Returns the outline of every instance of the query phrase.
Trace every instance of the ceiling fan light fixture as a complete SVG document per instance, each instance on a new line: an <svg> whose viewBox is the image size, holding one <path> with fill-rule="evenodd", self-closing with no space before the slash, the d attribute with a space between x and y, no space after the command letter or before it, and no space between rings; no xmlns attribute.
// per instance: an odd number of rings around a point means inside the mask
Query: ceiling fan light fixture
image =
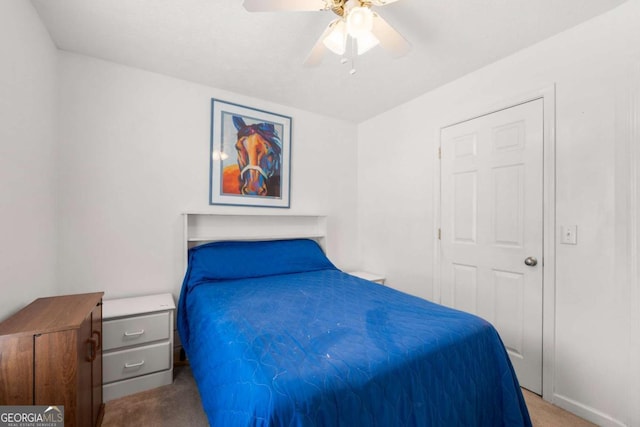
<svg viewBox="0 0 640 427"><path fill-rule="evenodd" d="M370 33L373 27L373 12L368 7L358 6L359 7L354 7L349 10L346 20L347 21L346 25L348 34L354 38L358 38L368 33Z"/></svg>
<svg viewBox="0 0 640 427"><path fill-rule="evenodd" d="M310 52L304 61L304 66L315 66L320 64L327 51L342 57L342 62L347 61L353 63L356 57L365 53L379 45L386 51L394 57L400 57L406 55L410 49L410 45L406 39L390 25L375 11L375 7L382 6L393 3L399 0L243 0L245 9L250 12L257 11L330 11L339 17L330 22L316 41Z"/></svg>
<svg viewBox="0 0 640 427"><path fill-rule="evenodd" d="M336 20L331 31L323 41L323 44L330 50L334 53L338 55L343 55L346 50L346 38L347 34L344 21L341 19Z"/></svg>

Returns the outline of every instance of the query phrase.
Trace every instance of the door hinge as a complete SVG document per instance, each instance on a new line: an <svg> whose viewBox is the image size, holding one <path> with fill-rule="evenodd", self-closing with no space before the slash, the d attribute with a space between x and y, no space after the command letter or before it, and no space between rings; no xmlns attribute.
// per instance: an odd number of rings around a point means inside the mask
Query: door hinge
<svg viewBox="0 0 640 427"><path fill-rule="evenodd" d="M438 234L437 232L438 236L438 240L441 240L441 230L442 229L438 228Z"/></svg>
<svg viewBox="0 0 640 427"><path fill-rule="evenodd" d="M437 151L438 157L438 159L441 159L442 157L442 151L441 147L438 147L438 153Z"/></svg>

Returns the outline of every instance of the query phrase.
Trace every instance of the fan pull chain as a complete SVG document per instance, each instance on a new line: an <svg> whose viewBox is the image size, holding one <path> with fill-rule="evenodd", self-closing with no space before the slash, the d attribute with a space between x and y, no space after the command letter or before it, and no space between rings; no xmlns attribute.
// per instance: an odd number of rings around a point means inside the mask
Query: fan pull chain
<svg viewBox="0 0 640 427"><path fill-rule="evenodd" d="M357 55L357 41L355 38L349 37L351 41L351 52L349 56L348 49L345 49L345 52L341 58L339 63L344 64L351 63L351 67L349 71L349 75L354 75L357 71L355 67L355 59Z"/></svg>
<svg viewBox="0 0 640 427"><path fill-rule="evenodd" d="M351 46L352 50L351 55L351 70L349 71L350 75L354 75L356 73L355 60L355 59L357 55L357 39L353 37L351 37Z"/></svg>

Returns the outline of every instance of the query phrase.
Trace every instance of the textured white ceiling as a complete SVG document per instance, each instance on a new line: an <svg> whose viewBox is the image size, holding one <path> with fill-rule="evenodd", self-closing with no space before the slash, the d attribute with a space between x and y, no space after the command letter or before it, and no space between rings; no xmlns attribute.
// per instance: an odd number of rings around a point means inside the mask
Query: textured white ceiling
<svg viewBox="0 0 640 427"><path fill-rule="evenodd" d="M349 75L349 66L340 64L339 57L329 53L319 67L309 68L301 66L307 54L334 15L330 12L306 12L248 13L238 0L32 0L58 48L107 60L355 122L365 120L428 91L615 7L626 0L404 0L376 9L378 13L407 38L413 46L411 52L403 58L393 59L379 47L357 58L355 75Z"/></svg>

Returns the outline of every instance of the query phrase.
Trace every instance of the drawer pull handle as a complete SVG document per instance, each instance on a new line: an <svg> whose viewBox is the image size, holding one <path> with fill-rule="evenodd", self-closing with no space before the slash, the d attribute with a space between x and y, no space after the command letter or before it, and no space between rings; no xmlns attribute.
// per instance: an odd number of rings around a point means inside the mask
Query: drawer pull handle
<svg viewBox="0 0 640 427"><path fill-rule="evenodd" d="M101 333L100 331L94 330L92 333L92 339L94 335L97 335L97 340L96 349L98 350L100 349L102 344L100 343L102 342Z"/></svg>
<svg viewBox="0 0 640 427"><path fill-rule="evenodd" d="M144 329L140 329L142 330L131 332L127 331L123 334L127 337L139 336L145 333Z"/></svg>
<svg viewBox="0 0 640 427"><path fill-rule="evenodd" d="M87 362L92 362L96 359L98 347L97 346L97 341L93 338L88 338L85 343L89 345L89 352L88 350L89 355L85 358Z"/></svg>
<svg viewBox="0 0 640 427"><path fill-rule="evenodd" d="M142 366L145 362L143 359L142 361L134 363L125 363L124 367L127 368L131 368L138 367Z"/></svg>

